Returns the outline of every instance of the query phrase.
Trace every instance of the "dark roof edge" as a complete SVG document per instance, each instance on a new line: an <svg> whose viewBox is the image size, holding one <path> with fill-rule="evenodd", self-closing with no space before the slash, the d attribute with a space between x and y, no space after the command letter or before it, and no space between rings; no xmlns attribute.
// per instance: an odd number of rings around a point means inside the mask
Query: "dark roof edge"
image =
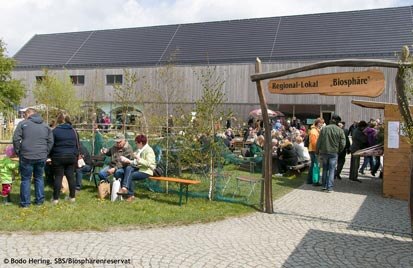
<svg viewBox="0 0 413 268"><path fill-rule="evenodd" d="M140 62L100 64L79 64L57 65L34 65L16 66L14 70L18 71L23 70L39 70L47 68L48 69L80 69L103 68L126 68L157 67L171 63L168 61L158 61L156 62ZM320 56L295 56L291 57L287 56L283 57L259 57L263 63L292 62L320 61L324 60L352 58L369 58L392 59L397 59L396 51L391 53L377 53L355 54L330 55ZM178 66L205 65L218 64L222 65L227 64L231 65L236 64L254 64L256 57L252 58L228 59L222 59L218 60L210 59L203 61L193 61L189 60L177 62L173 62L172 64Z"/></svg>

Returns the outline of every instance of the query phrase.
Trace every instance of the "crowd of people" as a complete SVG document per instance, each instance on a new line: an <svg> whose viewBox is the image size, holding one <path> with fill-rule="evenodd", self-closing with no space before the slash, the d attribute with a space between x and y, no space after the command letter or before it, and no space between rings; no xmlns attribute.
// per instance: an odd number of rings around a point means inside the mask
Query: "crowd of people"
<svg viewBox="0 0 413 268"><path fill-rule="evenodd" d="M76 195L82 187L82 178L84 173L90 172L92 163L90 155L86 148L79 142L79 135L72 125L70 116L64 112L59 113L53 126L48 126L34 108L28 108L24 114L24 120L17 125L13 135L13 148L19 159L19 170L21 179L19 207L25 208L31 206L31 180L34 179L35 196L34 203L39 206L45 202L44 183L43 176L48 168L52 178L53 195L51 200L52 204L59 204L63 177L65 176L68 182L69 194L66 198L69 202L76 202ZM111 158L110 163L99 172L99 178L104 181L108 180L108 176L112 175L122 181L122 187L117 194L124 195L127 201L132 201L134 197L132 180L142 180L152 175L156 166L154 150L149 146L145 135L138 135L135 139L138 150L134 152L123 134L118 133L115 137L115 144L109 149L103 148L101 153Z"/></svg>
<svg viewBox="0 0 413 268"><path fill-rule="evenodd" d="M276 162L277 175L281 175L286 172L289 166L293 166L305 162L310 162L307 183L320 186L328 192L333 191L334 179L341 179L341 174L347 154L351 154L350 173L349 180L359 181L358 174L364 174L369 164L372 176L376 176L381 165L379 156L365 156L363 164L360 168L360 156L354 153L359 150L381 143L380 138L379 123L375 120L354 122L350 129L346 129L345 124L338 115L333 115L327 126L322 118L316 118L308 130L299 120L285 121L278 119L273 121L271 130L272 154ZM63 176L67 178L69 191L67 198L68 202L75 202L77 193L81 190L83 175L91 171L92 167L91 156L87 150L79 141L79 136L77 132L72 126L70 116L64 112L59 113L53 126L48 126L34 108L28 108L24 114L24 120L17 125L13 135L13 147L19 159L19 169L21 177L20 198L20 207L27 207L31 205L30 190L32 176L34 180L35 196L34 203L39 206L45 201L43 176L46 168L46 174L52 174L53 196L51 202L56 205L60 200ZM124 196L126 200L130 201L134 199L133 180L143 180L153 175L156 163L154 150L149 146L146 135L139 135L134 139L138 150L134 153L132 147L128 142L123 134L119 133L115 137L115 144L110 148L103 148L100 153L110 158L110 163L99 171L98 176L101 181L108 181L108 177L112 175L121 181L121 188L117 194ZM264 147L264 139L263 122L259 120L250 120L242 138L244 143L249 145L247 149L243 151L244 156L254 159L259 167L262 163ZM229 125L225 132L220 135L228 147L232 149L236 136ZM313 179L320 176L318 166L322 169L321 182Z"/></svg>
<svg viewBox="0 0 413 268"><path fill-rule="evenodd" d="M371 175L375 178L381 166L380 156L364 156L364 162L360 168L360 156L353 154L359 150L364 149L383 142L382 137L383 133L380 130L380 121L372 119L367 123L366 121L354 122L348 130L339 115L333 114L327 126L323 118L316 118L308 130L299 120L287 121L279 119L273 121L271 125L272 151L273 159L275 156L278 173L275 175L280 176L287 171L287 166L294 166L303 162L309 161L310 165L308 171L307 183L316 186L322 186L322 189L328 192L332 192L334 185L334 179L342 179L341 174L345 163L346 155L351 154L350 174L349 179L355 181L361 182L358 178L358 174L365 174L366 167L370 166ZM249 157L253 157L259 166L262 161L264 146L264 134L262 121L258 120L248 122L248 126L243 134L243 142L248 145L249 149L243 148L242 152L243 156ZM230 149L235 139L232 129L228 128L222 136L226 141L224 142ZM316 180L313 178L321 178L321 180Z"/></svg>

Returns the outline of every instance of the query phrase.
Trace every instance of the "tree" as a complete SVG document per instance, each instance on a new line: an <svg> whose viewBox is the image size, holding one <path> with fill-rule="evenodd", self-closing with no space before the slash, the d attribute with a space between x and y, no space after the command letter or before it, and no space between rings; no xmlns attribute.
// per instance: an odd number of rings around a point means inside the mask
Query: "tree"
<svg viewBox="0 0 413 268"><path fill-rule="evenodd" d="M170 147L174 147L178 142L176 139L180 137L171 134L177 133L177 127L183 127L185 123L184 117L174 117L174 115L182 115L189 114L189 111L185 111L182 106L182 102L186 102L186 93L182 87L183 77L176 71L174 62L175 60L176 53L172 53L167 63L156 70L158 85L155 90L151 90L151 94L143 94L149 98L144 101L150 105L145 105L145 112L150 114L149 120L152 126L155 126L161 134L165 134L166 138L164 141L165 151L165 173L168 177L170 160L174 160L174 156L169 154Z"/></svg>
<svg viewBox="0 0 413 268"><path fill-rule="evenodd" d="M189 128L186 129L184 142L182 148L182 162L192 165L204 167L208 167L209 183L208 199L212 200L215 186L215 177L214 172L216 165L223 161L222 153L225 147L221 139L216 136L218 130L220 130L219 124L222 118L227 118L222 109L226 96L223 87L225 83L217 73L216 68L208 67L198 74L198 79L201 84L202 90L202 96L195 103L195 116Z"/></svg>
<svg viewBox="0 0 413 268"><path fill-rule="evenodd" d="M0 110L7 113L13 111L16 106L18 105L25 94L25 90L20 80L12 79L11 72L15 66L15 62L12 58L8 58L5 54L6 49L4 43L0 38Z"/></svg>
<svg viewBox="0 0 413 268"><path fill-rule="evenodd" d="M57 115L58 110L64 110L70 114L73 118L81 113L81 109L80 109L82 102L79 98L76 97L76 92L69 75L65 75L63 79L59 79L55 74L51 74L48 70L44 70L44 75L42 79L38 81L33 91L36 102L45 106L45 111L40 111L46 113L46 121L49 121L49 118Z"/></svg>
<svg viewBox="0 0 413 268"><path fill-rule="evenodd" d="M124 80L123 84L117 84L113 85L114 90L113 95L116 102L121 105L122 117L123 124L122 128L125 133L126 129L127 118L128 112L136 110L135 109L136 104L142 103L142 92L138 90L137 86L138 82L143 82L143 88L149 87L145 79L145 76L139 77L138 78L137 74L126 69L124 69ZM145 113L141 113L143 114L145 132L147 132L147 127Z"/></svg>
<svg viewBox="0 0 413 268"><path fill-rule="evenodd" d="M187 93L182 86L184 79L176 67L175 62L177 52L176 51L170 54L168 61L166 63L155 69L154 78L157 84L150 88L143 88L142 100L145 106L144 108L146 113L149 125L154 128L153 130L158 131L162 134L171 134L172 129L169 125L171 122L171 116L180 114L181 115L186 113L183 108L183 103L187 103ZM175 118L172 120L174 126L178 126L180 122L179 118Z"/></svg>

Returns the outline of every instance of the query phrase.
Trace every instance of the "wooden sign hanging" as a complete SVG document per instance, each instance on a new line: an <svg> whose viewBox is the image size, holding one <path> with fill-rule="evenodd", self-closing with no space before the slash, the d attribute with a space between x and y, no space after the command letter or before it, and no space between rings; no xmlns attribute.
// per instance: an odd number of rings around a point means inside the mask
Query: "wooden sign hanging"
<svg viewBox="0 0 413 268"><path fill-rule="evenodd" d="M351 72L328 74L294 78L288 79L270 80L268 86L270 93L277 94L319 94L333 96L343 95L348 96L355 96L376 97L381 95L385 88L385 81L383 72L379 70L368 70L370 71L356 72Z"/></svg>

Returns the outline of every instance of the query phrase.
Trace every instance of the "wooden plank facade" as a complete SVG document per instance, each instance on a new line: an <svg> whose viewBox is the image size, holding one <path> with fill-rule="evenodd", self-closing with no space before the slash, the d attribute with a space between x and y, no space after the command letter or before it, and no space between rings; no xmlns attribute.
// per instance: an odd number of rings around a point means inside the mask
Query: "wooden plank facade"
<svg viewBox="0 0 413 268"><path fill-rule="evenodd" d="M395 69L381 68L385 76L385 92L377 98L369 98L346 96L298 95L288 95L272 94L265 90L267 101L270 109L279 110L290 116L308 111L314 116L322 116L324 111L338 113L349 126L353 120L368 120L372 118L383 118L383 112L379 110L362 108L351 104L352 99L392 103L396 103L396 96L394 87ZM259 102L254 83L250 81L250 75L254 73L254 63L249 64L238 64L216 65L216 72L225 83L224 88L227 98L225 109L232 110L239 120L247 120L249 111L259 107ZM83 100L92 101L103 107L106 112L110 112L110 108L116 107L111 97L114 87L105 84L106 74L124 74L124 68L94 68L84 69L53 69L49 70L61 76L68 75L85 75L85 83L76 87L78 94ZM189 110L195 101L202 95L202 89L197 74L201 73L205 66L174 66L171 71L178 81L178 85L184 93L178 102L187 103ZM27 90L27 96L22 103L22 107L34 104L33 90L36 82L36 76L43 76L42 70L19 69L13 72L13 77L23 81ZM151 89L155 90L162 87L159 77L159 72L162 67L145 67L141 68L128 68L129 71L135 72L140 77L146 77ZM263 63L263 72L283 70L307 65L312 62L292 63ZM323 69L301 73L299 76L304 76L342 72L365 71L369 68L336 68ZM143 85L137 84L137 91ZM269 80L264 80L265 87ZM299 77L295 75L285 77Z"/></svg>

